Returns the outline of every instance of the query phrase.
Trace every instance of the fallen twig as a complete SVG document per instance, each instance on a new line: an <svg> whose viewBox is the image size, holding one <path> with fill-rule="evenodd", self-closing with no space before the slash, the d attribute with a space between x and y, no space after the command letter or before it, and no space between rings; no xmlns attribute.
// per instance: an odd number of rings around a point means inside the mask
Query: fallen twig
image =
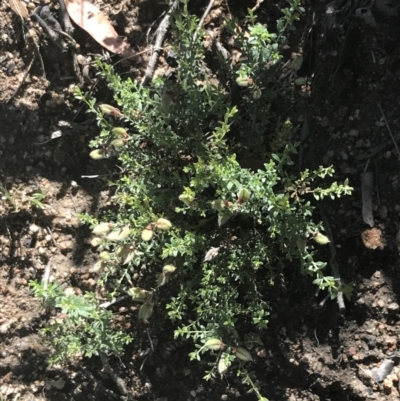
<svg viewBox="0 0 400 401"><path fill-rule="evenodd" d="M320 211L320 215L322 219L325 231L330 241L328 245L330 250L331 256L330 263L331 271L333 276L337 281L340 287L342 284L338 264L336 258L336 250L331 229L327 218L321 207ZM343 293L342 291L338 291L337 298L338 306L341 311L345 310L345 306L344 302Z"/></svg>
<svg viewBox="0 0 400 401"><path fill-rule="evenodd" d="M57 247L57 243L55 239L54 238L52 231L51 231L50 227L47 226L46 229L51 237L51 239L53 243L54 246Z"/></svg>
<svg viewBox="0 0 400 401"><path fill-rule="evenodd" d="M104 352L100 351L99 353L104 369L106 372L115 383L120 391L121 395L127 395L128 393L126 386L123 380L116 375L116 374L109 364L107 356Z"/></svg>
<svg viewBox="0 0 400 401"><path fill-rule="evenodd" d="M60 8L60 12L61 16L60 18L62 22L63 27L65 31L68 35L72 35L74 31L74 28L70 20L66 7L64 0L58 0L58 1Z"/></svg>
<svg viewBox="0 0 400 401"><path fill-rule="evenodd" d="M116 303L121 301L130 297L129 295L125 295L120 297L114 298L111 301L103 303L99 305L102 308L107 308L112 305Z"/></svg>
<svg viewBox="0 0 400 401"><path fill-rule="evenodd" d="M257 0L257 2L255 6L251 9L252 11L253 12L257 10L264 1L265 0Z"/></svg>
<svg viewBox="0 0 400 401"><path fill-rule="evenodd" d="M208 5L202 17L199 22L198 26L194 35L194 37L195 39L199 31L202 27L206 18L214 4L215 0L210 0Z"/></svg>
<svg viewBox="0 0 400 401"><path fill-rule="evenodd" d="M180 0L174 0L174 1L170 8L163 19L157 31L156 41L154 46L154 50L144 76L141 83L143 86L147 86L151 82L152 78L159 55L163 47L161 47L168 29L170 25L170 20L172 13L179 7Z"/></svg>
<svg viewBox="0 0 400 401"><path fill-rule="evenodd" d="M50 258L47 264L42 278L42 282L44 290L46 290L48 286L51 270L52 262L52 258Z"/></svg>

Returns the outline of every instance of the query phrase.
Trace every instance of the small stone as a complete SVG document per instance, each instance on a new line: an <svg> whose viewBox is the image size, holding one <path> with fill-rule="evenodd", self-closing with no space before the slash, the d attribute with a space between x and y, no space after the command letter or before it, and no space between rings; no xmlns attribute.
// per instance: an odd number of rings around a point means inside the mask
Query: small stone
<svg viewBox="0 0 400 401"><path fill-rule="evenodd" d="M383 382L383 386L385 391L390 391L393 387L393 383L389 378L385 378Z"/></svg>
<svg viewBox="0 0 400 401"><path fill-rule="evenodd" d="M37 233L40 229L40 227L34 224L32 224L31 226L30 224L29 231L32 233Z"/></svg>
<svg viewBox="0 0 400 401"><path fill-rule="evenodd" d="M398 304L394 302L392 303L390 303L388 307L388 309L392 311L396 311L399 310L399 304Z"/></svg>

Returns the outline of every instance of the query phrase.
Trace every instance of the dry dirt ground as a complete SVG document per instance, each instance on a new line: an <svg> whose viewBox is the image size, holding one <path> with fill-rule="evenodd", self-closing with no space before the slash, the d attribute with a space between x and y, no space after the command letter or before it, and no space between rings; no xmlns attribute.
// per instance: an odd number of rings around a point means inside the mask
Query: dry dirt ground
<svg viewBox="0 0 400 401"><path fill-rule="evenodd" d="M255 357L254 369L258 376L262 393L271 400L357 400L399 400L400 356L397 343L400 332L399 308L400 268L399 258L400 198L399 154L388 130L398 141L400 92L400 49L387 44L381 33L349 15L342 21L343 30L328 31L324 0L303 3L307 12L291 37L291 51L304 53L305 61L299 75L308 77L308 86L295 90L293 99L283 100L281 114L302 125L307 117L308 135L303 139L305 167L332 163L337 171L336 180L348 177L355 190L352 196L323 205L334 236L339 268L344 281L354 283L353 294L342 314L333 300L319 306L324 294L314 296L315 288L294 271L277 288L269 330L263 338L265 346ZM29 280L40 278L49 264L54 280L85 290L95 287L95 279L88 271L96 256L89 244L89 229L80 225L76 214L83 212L95 213L110 200L105 182L81 176L113 172L113 164L99 166L88 158L88 142L96 133L96 127L73 98L71 86L76 83L70 53L57 50L41 32L36 41L32 39L31 22L24 22L11 10L6 0L0 2L0 181L2 196L0 203L0 401L69 400L256 400L232 377L206 382L202 380L202 366L188 361L189 348L183 343L174 343L171 328L166 321L162 331L156 332L157 348L148 358L149 342L146 325L136 321L128 303L114 307L123 325L129 323L135 339L121 358L110 358L110 364L129 389L129 396L121 397L115 384L105 372L99 358L73 360L65 367L49 366L45 360L50 350L40 342L39 331L49 317L29 292ZM126 36L136 49L145 51L147 30L165 8L160 2L148 0L96 1L113 22L119 34ZM368 231L362 217L361 176L365 170L373 174L374 230ZM213 24L221 23L224 15L243 16L245 6L239 0L215 2ZM84 59L103 50L81 30L76 29L75 38L80 45L78 52ZM266 21L279 14L278 1L266 0L258 9L261 20ZM57 1L27 1L29 10L47 2L57 17ZM122 73L135 78L143 74L143 66L129 66ZM380 373L384 363L394 367L384 380L378 380L376 370ZM99 86L94 93L104 102L109 95ZM200 0L196 5L199 16L209 2ZM348 0L351 11L362 4ZM95 80L95 69L89 69L89 77ZM94 85L86 81L83 87L88 90ZM38 50L43 61L44 72L37 54Z"/></svg>

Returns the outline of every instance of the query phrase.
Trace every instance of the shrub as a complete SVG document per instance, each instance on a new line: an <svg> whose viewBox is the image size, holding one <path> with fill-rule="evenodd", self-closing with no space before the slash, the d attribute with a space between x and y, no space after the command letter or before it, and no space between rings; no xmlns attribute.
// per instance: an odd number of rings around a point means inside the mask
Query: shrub
<svg viewBox="0 0 400 401"><path fill-rule="evenodd" d="M269 309L268 287L273 284L278 270L298 268L314 277L322 288L328 288L333 298L338 290L337 281L324 275L325 263L316 259L315 241L326 242L319 223L314 222L310 194L319 199L349 194L351 190L347 182L341 185L334 183L324 189L315 185L315 179L334 175L333 167L321 167L314 171L305 170L299 175L295 173L293 157L299 144L294 142L296 129L288 120L283 122L271 112L271 105L282 88L292 84L298 65L286 81L279 80L280 48L285 42L285 33L302 10L299 0L292 0L282 19L278 21L276 33L271 33L250 14L244 26L233 20L226 26L241 51L241 63L235 66L220 55L210 63L221 78L216 83L205 61L204 35L196 34L198 20L188 12L187 1L183 1L183 8L175 17L173 34L179 67L172 78L157 76L150 87L143 87L136 81L121 78L110 65L98 62L99 70L113 92L116 106L100 104L77 89L77 98L86 103L90 112L95 113L101 132L91 143L93 159L117 158L121 173L119 178L109 182L115 191L112 209L103 212L100 219L87 215L80 216L92 228L101 258L96 267L111 298L126 293L136 302L142 302L138 317L149 320L155 307L158 313L167 313L176 326L175 335L192 339L195 348L190 357L198 360L206 350L216 355L205 378L211 378L215 373L228 374L233 364L245 382L263 399L254 380L245 367L246 362L252 361L251 348L260 343L259 333L267 328ZM264 159L263 168L256 171L242 167L241 159ZM135 288L132 283L133 273L144 267L147 272ZM94 301L91 295L82 300Z"/></svg>

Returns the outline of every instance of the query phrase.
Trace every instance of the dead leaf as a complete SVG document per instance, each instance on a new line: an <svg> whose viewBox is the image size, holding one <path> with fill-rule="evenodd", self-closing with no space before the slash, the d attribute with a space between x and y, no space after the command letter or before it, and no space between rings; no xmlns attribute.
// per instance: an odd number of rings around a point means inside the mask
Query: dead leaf
<svg viewBox="0 0 400 401"><path fill-rule="evenodd" d="M83 29L100 44L112 53L118 54L122 57L131 59L135 57L136 53L124 39L118 35L107 16L102 12L88 0L64 0L70 17L77 25Z"/></svg>
<svg viewBox="0 0 400 401"><path fill-rule="evenodd" d="M218 254L220 247L211 247L207 252L205 256L204 262L207 262L213 260Z"/></svg>
<svg viewBox="0 0 400 401"><path fill-rule="evenodd" d="M372 249L373 250L378 249L383 250L387 244L382 232L382 231L376 228L372 228L366 230L362 232L361 237L364 244L368 249Z"/></svg>
<svg viewBox="0 0 400 401"><path fill-rule="evenodd" d="M27 9L25 5L22 1L18 0L9 0L9 4L14 13L15 13L21 17L22 18L28 19L29 18L29 14Z"/></svg>

